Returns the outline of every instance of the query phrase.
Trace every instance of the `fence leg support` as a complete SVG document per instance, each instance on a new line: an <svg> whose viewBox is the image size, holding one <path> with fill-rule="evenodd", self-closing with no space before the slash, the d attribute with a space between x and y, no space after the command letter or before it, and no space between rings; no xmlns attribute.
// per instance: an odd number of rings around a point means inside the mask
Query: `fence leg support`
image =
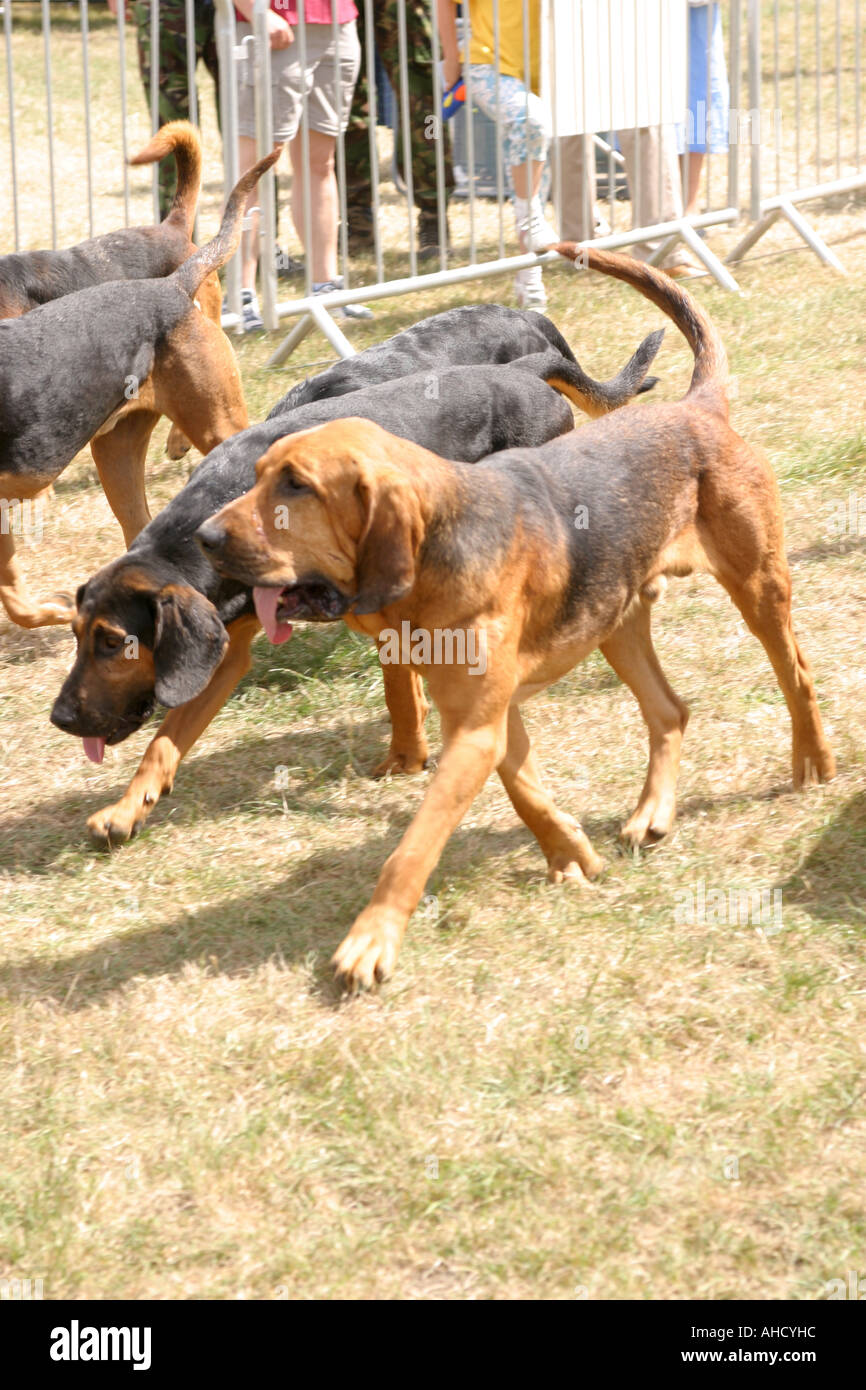
<svg viewBox="0 0 866 1390"><path fill-rule="evenodd" d="M267 361L266 368L279 367L289 356L314 327L313 319L311 314L302 314Z"/></svg>
<svg viewBox="0 0 866 1390"><path fill-rule="evenodd" d="M844 267L838 258L792 203L786 199L781 201L779 207L782 214L819 258L824 263L843 274L847 273Z"/></svg>
<svg viewBox="0 0 866 1390"><path fill-rule="evenodd" d="M662 240L651 255L647 259L647 263L654 266L658 266L673 248L679 239L679 235L675 234Z"/></svg>
<svg viewBox="0 0 866 1390"><path fill-rule="evenodd" d="M736 281L724 265L699 236L687 221L683 221L680 225L680 234L683 240L696 257L700 260L719 285L728 290L739 293L739 287Z"/></svg>
<svg viewBox="0 0 866 1390"><path fill-rule="evenodd" d="M840 260L803 216L793 202L789 199L780 197L774 201L775 205L766 211L746 235L728 255L727 260L731 262L742 258L751 247L760 239L779 217L784 217L823 263L843 274L847 273Z"/></svg>
<svg viewBox="0 0 866 1390"><path fill-rule="evenodd" d="M266 363L267 368L275 367L282 364L314 326L320 330L337 353L343 359L356 355L356 350L345 336L331 317L323 304L312 303L308 312L303 314Z"/></svg>
<svg viewBox="0 0 866 1390"><path fill-rule="evenodd" d="M324 305L314 303L311 307L311 313L316 325L322 332L339 356L344 359L356 355L356 351L331 317Z"/></svg>
<svg viewBox="0 0 866 1390"><path fill-rule="evenodd" d="M761 217L726 257L728 263L736 262L741 259L775 222L781 214L779 208L774 208Z"/></svg>

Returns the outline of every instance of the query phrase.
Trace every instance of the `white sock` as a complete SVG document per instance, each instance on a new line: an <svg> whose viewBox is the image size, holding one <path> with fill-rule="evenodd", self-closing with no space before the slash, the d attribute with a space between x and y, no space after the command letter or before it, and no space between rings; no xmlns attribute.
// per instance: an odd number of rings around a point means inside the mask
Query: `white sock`
<svg viewBox="0 0 866 1390"><path fill-rule="evenodd" d="M526 289L540 289L543 283L542 274L542 266L536 265L518 271L515 278L516 282L522 287Z"/></svg>

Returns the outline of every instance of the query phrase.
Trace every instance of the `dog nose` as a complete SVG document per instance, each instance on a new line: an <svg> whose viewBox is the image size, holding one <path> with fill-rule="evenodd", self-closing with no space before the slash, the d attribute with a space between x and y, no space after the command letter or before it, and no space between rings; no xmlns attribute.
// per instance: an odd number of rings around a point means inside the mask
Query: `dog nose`
<svg viewBox="0 0 866 1390"><path fill-rule="evenodd" d="M50 721L60 730L67 733L72 732L76 722L76 714L69 704L58 699L53 706L50 716Z"/></svg>
<svg viewBox="0 0 866 1390"><path fill-rule="evenodd" d="M195 538L199 546L205 554L209 555L219 550L225 542L226 534L223 526L210 520L202 524L195 533Z"/></svg>

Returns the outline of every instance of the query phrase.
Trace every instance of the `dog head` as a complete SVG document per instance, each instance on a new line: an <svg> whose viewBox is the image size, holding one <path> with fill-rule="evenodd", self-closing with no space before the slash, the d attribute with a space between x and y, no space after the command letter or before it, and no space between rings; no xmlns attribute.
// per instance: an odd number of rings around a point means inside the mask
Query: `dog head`
<svg viewBox="0 0 866 1390"><path fill-rule="evenodd" d="M104 568L77 590L77 613L72 625L77 644L76 660L53 706L51 720L60 730L82 737L88 758L101 763L106 744L119 744L149 718L157 703L173 708L192 699L204 689L221 660L229 638L214 606L200 593L144 559L126 556Z"/></svg>
<svg viewBox="0 0 866 1390"><path fill-rule="evenodd" d="M257 463L257 483L249 493L226 506L197 530L196 540L218 572L253 588L257 614L272 643L290 637L292 620L336 621L350 612L357 615L375 614L405 596L415 584L415 559L423 530L418 503L407 473L394 461L405 451L419 451L369 421L347 418L295 434L274 443Z"/></svg>

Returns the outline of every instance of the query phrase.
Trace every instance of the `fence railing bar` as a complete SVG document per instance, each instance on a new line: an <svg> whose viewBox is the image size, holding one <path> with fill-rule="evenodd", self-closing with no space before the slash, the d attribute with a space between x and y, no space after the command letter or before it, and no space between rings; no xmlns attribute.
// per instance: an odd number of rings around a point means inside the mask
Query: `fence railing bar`
<svg viewBox="0 0 866 1390"><path fill-rule="evenodd" d="M159 127L160 39L159 5L156 0L151 0L150 49L150 98L151 132L155 134ZM153 222L160 223L159 183L159 163L154 163L152 170ZM124 0L118 0L119 5Z"/></svg>
<svg viewBox="0 0 866 1390"><path fill-rule="evenodd" d="M816 184L820 184L822 172L821 145L821 123L822 101L821 91L822 73L821 30L821 13L820 0L815 0L815 119L816 141L815 150Z"/></svg>
<svg viewBox="0 0 866 1390"><path fill-rule="evenodd" d="M380 222L379 171L377 135L377 108L378 98L375 67L375 35L372 0L364 0L365 50L369 111L368 131L370 162L374 251L377 284L383 282L384 274Z"/></svg>
<svg viewBox="0 0 866 1390"><path fill-rule="evenodd" d="M276 184L274 168L270 168L259 182L258 196L260 204L258 252L258 265L262 294L262 317L267 329L272 330L277 327L277 280L275 228L276 224ZM256 81L255 100L256 148L258 160L265 157L274 147L271 62L271 52L267 26L268 0L254 0L253 17L255 74Z"/></svg>
<svg viewBox="0 0 866 1390"><path fill-rule="evenodd" d="M346 172L343 98L340 68L340 29L337 6L332 4L331 36L334 53L333 82L336 96L337 114L336 169L338 203L339 231L338 265L345 287L350 287L351 279L350 262L348 246L348 216L346 190Z"/></svg>
<svg viewBox="0 0 866 1390"><path fill-rule="evenodd" d="M185 0L186 51L187 69L187 97L190 122L194 125L199 126L198 99L196 77L197 58L196 27L194 0Z"/></svg>
<svg viewBox="0 0 866 1390"><path fill-rule="evenodd" d="M57 218L54 150L52 83L50 0L42 0L42 18L47 127L50 199L51 205L52 248L56 250L58 241L57 232Z"/></svg>
<svg viewBox="0 0 866 1390"><path fill-rule="evenodd" d="M417 275L417 263L416 240L414 229L414 183L408 81L408 54L406 24L406 0L398 0L398 49L400 73L399 90L401 114L401 133L403 152L403 179L406 187L410 274Z"/></svg>
<svg viewBox="0 0 866 1390"><path fill-rule="evenodd" d="M85 148L89 237L94 237L94 212L90 90L89 57L89 25L88 0L81 0L80 9L82 52L83 94L85 126Z"/></svg>
<svg viewBox="0 0 866 1390"><path fill-rule="evenodd" d="M464 78L466 89L465 113L466 119L469 228L469 250L470 262L474 263L476 259L476 243L475 239L476 221L474 125L474 98L471 74L470 51L470 23L467 5L463 12L463 58Z"/></svg>
<svg viewBox="0 0 866 1390"><path fill-rule="evenodd" d="M730 14L730 104L731 114L736 116L737 124L736 139L733 129L729 130L728 170L728 203L734 206L739 206L739 115L741 96L741 0L732 0Z"/></svg>
<svg viewBox="0 0 866 1390"><path fill-rule="evenodd" d="M128 227L130 223L130 198L128 152L128 117L127 102L125 28L125 4L118 4L117 17L119 85L121 111L121 129L123 193L124 203L124 225Z"/></svg>
<svg viewBox="0 0 866 1390"><path fill-rule="evenodd" d="M7 87L7 101L10 148L10 177L13 207L14 249L17 253L20 248L20 234L17 171L14 97L14 70L12 52L12 12L10 3L3 3L3 13Z"/></svg>
<svg viewBox="0 0 866 1390"><path fill-rule="evenodd" d="M842 119L841 104L841 25L840 0L836 0L835 9L835 87L836 109L836 174L837 178L841 177L841 123Z"/></svg>
<svg viewBox="0 0 866 1390"><path fill-rule="evenodd" d="M779 0L774 0L774 12L773 16L774 36L774 101L775 105L774 118L775 158L775 190L777 194L781 191L781 143L778 123L780 119L781 107L779 33Z"/></svg>
<svg viewBox="0 0 866 1390"><path fill-rule="evenodd" d="M440 268L447 269L448 259L448 220L445 187L445 149L446 133L442 110L443 90L440 67L441 55L438 21L438 9L435 0L431 7L432 33L432 83L433 115L432 127L435 137L437 208Z"/></svg>
<svg viewBox="0 0 866 1390"><path fill-rule="evenodd" d="M494 47L496 126L496 176L498 223L498 246L500 258L505 257L504 216L504 158L502 140L502 118L500 73L501 53L500 0L494 0ZM467 119L471 119L471 111L467 111Z"/></svg>

